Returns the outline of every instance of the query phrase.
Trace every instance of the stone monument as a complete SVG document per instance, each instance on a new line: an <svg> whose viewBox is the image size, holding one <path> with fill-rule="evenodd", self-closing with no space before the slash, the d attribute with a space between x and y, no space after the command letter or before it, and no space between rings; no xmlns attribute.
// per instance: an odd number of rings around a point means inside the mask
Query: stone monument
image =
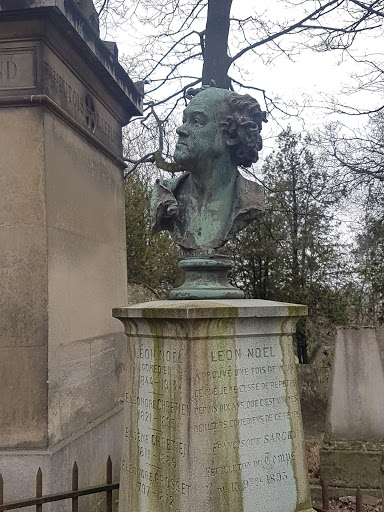
<svg viewBox="0 0 384 512"><path fill-rule="evenodd" d="M110 452L116 467L120 451L118 432L122 421L121 403L124 390L123 371L125 340L120 323L110 317L110 310L117 302L126 301L126 278L125 221L122 146L122 126L142 111L142 96L118 62L116 45L100 40L92 1L56 0L0 0L0 244L1 320L0 343L0 471L5 478L5 501L33 496L35 491L34 475L40 465L43 471L43 493L63 491L70 479L72 463L77 460L83 480L80 485L104 482L106 458ZM62 506L55 504L55 512Z"/></svg>
<svg viewBox="0 0 384 512"><path fill-rule="evenodd" d="M170 295L176 300L147 303L114 309L113 315L123 322L128 340L127 389L125 399L125 428L120 484L119 509L123 512L307 512L312 511L306 467L303 432L292 338L298 318L306 313L305 306L257 300L234 299L243 294L227 282L228 259L215 251L259 214L264 204L260 186L241 178L236 165L251 165L261 147L260 129L265 115L255 100L225 90L205 88L194 96L184 114L184 123L177 131L179 137L174 159L187 170L179 179L156 183L152 204L154 230L167 229L182 249L181 266L187 270L186 283Z"/></svg>
<svg viewBox="0 0 384 512"><path fill-rule="evenodd" d="M321 452L321 470L330 487L354 489L359 485L363 489L380 489L380 470L384 432L384 376L383 365L374 328L363 328L349 329L341 328L337 330L334 361L332 370L327 417L327 429Z"/></svg>

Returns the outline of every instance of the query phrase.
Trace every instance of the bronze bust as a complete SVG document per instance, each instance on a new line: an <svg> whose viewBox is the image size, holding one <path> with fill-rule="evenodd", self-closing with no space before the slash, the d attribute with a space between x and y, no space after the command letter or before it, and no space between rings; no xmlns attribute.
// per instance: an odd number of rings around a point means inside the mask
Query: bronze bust
<svg viewBox="0 0 384 512"><path fill-rule="evenodd" d="M183 115L183 124L177 129L178 139L174 156L175 161L186 171L177 178L156 181L152 197L152 228L154 232L168 230L175 241L182 250L183 258L215 257L215 249L219 248L256 218L263 209L263 188L255 182L245 179L236 168L240 165L247 167L258 160L258 151L262 149L261 128L266 116L255 99L248 95L241 95L227 90L212 87L192 91L193 96Z"/></svg>

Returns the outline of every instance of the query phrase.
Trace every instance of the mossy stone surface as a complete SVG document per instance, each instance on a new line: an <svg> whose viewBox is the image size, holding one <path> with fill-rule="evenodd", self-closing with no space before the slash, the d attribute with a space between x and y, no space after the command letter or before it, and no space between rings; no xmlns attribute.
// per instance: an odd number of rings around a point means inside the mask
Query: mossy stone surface
<svg viewBox="0 0 384 512"><path fill-rule="evenodd" d="M303 432L292 339L298 314L306 310L301 305L290 311L288 305L263 301L192 301L188 303L165 303L137 306L121 319L131 327L127 330L130 353L126 400L126 434L120 492L120 504L125 512L271 512L302 512L312 510L306 470Z"/></svg>

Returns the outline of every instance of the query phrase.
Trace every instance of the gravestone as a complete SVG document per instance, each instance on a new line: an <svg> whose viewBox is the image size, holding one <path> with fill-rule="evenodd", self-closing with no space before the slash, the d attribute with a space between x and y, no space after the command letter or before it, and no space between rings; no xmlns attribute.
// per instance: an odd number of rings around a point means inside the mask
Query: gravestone
<svg viewBox="0 0 384 512"><path fill-rule="evenodd" d="M38 467L43 469L43 492L60 492L70 479L71 465L77 459L83 484L104 482L106 458L110 452L115 462L120 453L117 433L121 423L121 399L123 392L124 337L120 323L110 318L109 310L119 301L126 301L126 278L125 223L122 147L122 126L142 110L142 97L117 60L115 45L101 41L97 31L74 0L1 0L0 5L0 273L1 290L0 375L0 471L5 477L5 501L33 496L35 491L34 476ZM92 17L89 0L80 4ZM65 505L56 504L55 512Z"/></svg>
<svg viewBox="0 0 384 512"><path fill-rule="evenodd" d="M327 429L321 452L321 470L329 486L355 489L358 485L363 489L380 489L380 470L382 446L384 439L384 372L375 330L371 328L341 329L337 329L334 360L332 370L327 417Z"/></svg>
<svg viewBox="0 0 384 512"><path fill-rule="evenodd" d="M113 315L124 323L128 341L127 385L125 399L125 430L120 482L119 509L123 512L298 512L312 511L306 466L304 440L292 337L298 318L306 313L306 307L260 300L194 300L188 301L164 301L140 304L114 310Z"/></svg>

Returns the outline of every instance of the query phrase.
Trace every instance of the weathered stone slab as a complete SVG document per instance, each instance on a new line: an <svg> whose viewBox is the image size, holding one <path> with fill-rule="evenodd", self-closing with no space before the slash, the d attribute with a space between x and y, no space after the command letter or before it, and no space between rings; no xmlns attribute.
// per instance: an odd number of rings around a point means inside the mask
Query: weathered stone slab
<svg viewBox="0 0 384 512"><path fill-rule="evenodd" d="M46 233L40 227L31 225L23 227L2 225L0 216L0 282L2 283L0 297L1 324L0 343L0 348L47 346L47 326L48 322L47 307L47 298L43 295L47 285Z"/></svg>
<svg viewBox="0 0 384 512"><path fill-rule="evenodd" d="M47 348L43 346L19 346L15 347L0 348L0 374L1 378L0 409L1 413L0 432L0 450L4 448L31 449L44 448L47 444L47 435L44 427L47 421L46 395L47 369Z"/></svg>
<svg viewBox="0 0 384 512"><path fill-rule="evenodd" d="M63 56L59 56L46 45L37 41L27 43L23 42L18 44L13 42L0 43L0 97L16 97L21 94L41 95L40 99L36 96L34 100L47 103L53 109L59 107L76 122L116 154L120 154L122 150L121 121L111 112L92 87L91 77L87 76L87 80L80 79Z"/></svg>
<svg viewBox="0 0 384 512"><path fill-rule="evenodd" d="M360 329L338 329L335 348L335 355L333 367L328 419L330 432L336 439L370 440L384 439L384 395L382 391L384 387L384 373L378 345L376 339L375 329L367 328Z"/></svg>
<svg viewBox="0 0 384 512"><path fill-rule="evenodd" d="M305 459L303 433L292 339L298 317L305 314L306 307L256 300L221 300L217 301L174 301L154 302L114 310L114 316L123 321L128 338L127 391L125 398L125 442L122 461L119 507L124 512L185 512L236 511L291 512L309 510L311 506Z"/></svg>
<svg viewBox="0 0 384 512"><path fill-rule="evenodd" d="M351 487L380 488L380 465L382 444L384 439L384 372L375 330L370 328L338 329L336 340L327 418L327 430L321 453L321 462L322 472L329 485Z"/></svg>

